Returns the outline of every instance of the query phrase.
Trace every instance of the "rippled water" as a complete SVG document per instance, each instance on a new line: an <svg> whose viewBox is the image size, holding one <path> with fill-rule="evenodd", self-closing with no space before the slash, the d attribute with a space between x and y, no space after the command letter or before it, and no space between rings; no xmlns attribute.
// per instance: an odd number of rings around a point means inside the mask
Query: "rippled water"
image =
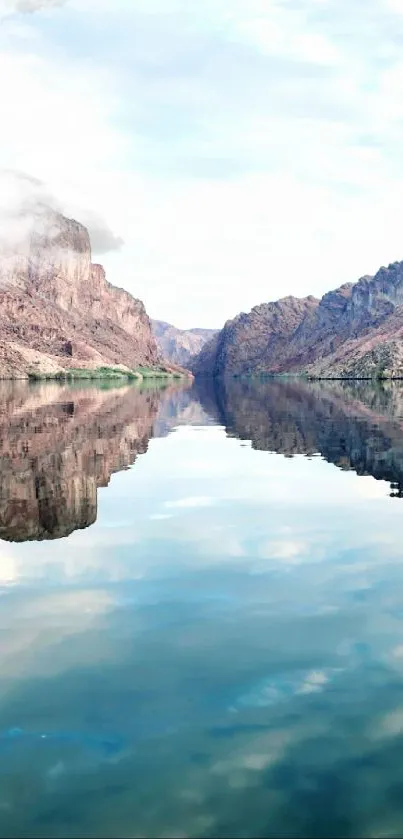
<svg viewBox="0 0 403 839"><path fill-rule="evenodd" d="M186 390L6 385L0 391L0 835L16 837L402 837L403 820L403 387L233 380L219 386L203 382Z"/></svg>

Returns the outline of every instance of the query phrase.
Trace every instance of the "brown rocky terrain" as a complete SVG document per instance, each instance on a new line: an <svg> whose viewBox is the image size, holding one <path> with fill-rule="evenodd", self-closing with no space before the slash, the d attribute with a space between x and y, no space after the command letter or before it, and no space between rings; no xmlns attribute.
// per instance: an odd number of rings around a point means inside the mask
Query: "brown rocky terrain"
<svg viewBox="0 0 403 839"><path fill-rule="evenodd" d="M152 330L162 357L168 361L179 365L186 368L189 363L191 358L199 353L206 342L210 340L219 330L196 328L185 330L178 329L170 324L162 321L151 319Z"/></svg>
<svg viewBox="0 0 403 839"><path fill-rule="evenodd" d="M118 367L132 371L142 368L158 368L162 372L177 372L174 365L165 364L152 334L150 322L142 302L134 298L127 292L110 284L101 265L91 264L91 249L88 231L83 225L52 210L47 210L27 222L23 236L12 244L0 239L0 378L25 378L31 375L56 375L69 369L84 368Z"/></svg>
<svg viewBox="0 0 403 839"><path fill-rule="evenodd" d="M57 539L95 523L97 515L97 489L108 485L111 475L133 464L138 455L146 452L161 405L175 390L173 384L165 388L126 386L110 389L87 386L61 386L49 383L30 386L24 382L3 382L0 387L0 538L10 541Z"/></svg>
<svg viewBox="0 0 403 839"><path fill-rule="evenodd" d="M320 301L310 297L299 299L292 297L254 307L249 314L243 313L226 323L224 327L190 362L190 368L197 374L218 375L239 375L295 373L320 378L403 378L403 262L396 262L380 269L374 277L364 276L356 284L346 284L324 295Z"/></svg>

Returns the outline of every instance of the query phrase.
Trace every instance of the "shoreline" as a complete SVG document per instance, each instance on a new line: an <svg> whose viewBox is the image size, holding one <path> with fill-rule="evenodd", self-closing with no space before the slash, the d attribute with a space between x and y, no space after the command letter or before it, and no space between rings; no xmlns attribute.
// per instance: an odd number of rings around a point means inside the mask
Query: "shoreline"
<svg viewBox="0 0 403 839"><path fill-rule="evenodd" d="M304 373L269 373L221 374L217 375L205 373L206 374L198 373L194 375L194 379L212 380L216 381L228 379L245 380L268 380L266 379L285 380L324 381L366 381L375 383L386 381L403 381L403 374L400 376L371 376L335 375L316 375Z"/></svg>
<svg viewBox="0 0 403 839"><path fill-rule="evenodd" d="M103 366L99 368L73 368L49 372L43 372L35 370L29 370L25 374L7 375L0 375L0 381L24 381L33 383L38 382L86 382L90 381L97 382L133 382L178 380L194 379L193 375L190 373L149 368L140 368L133 370L125 370L120 368Z"/></svg>

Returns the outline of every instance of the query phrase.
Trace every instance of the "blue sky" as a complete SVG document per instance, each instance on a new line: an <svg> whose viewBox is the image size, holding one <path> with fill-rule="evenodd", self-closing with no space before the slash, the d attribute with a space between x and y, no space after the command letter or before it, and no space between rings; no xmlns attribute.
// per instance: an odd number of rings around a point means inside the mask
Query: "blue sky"
<svg viewBox="0 0 403 839"><path fill-rule="evenodd" d="M402 133L403 129L403 0L247 0L59 0L0 0L0 39L1 107L0 166L37 177L67 212L97 228L95 260L104 262L110 280L143 299L150 314L183 326L220 326L226 319L261 302L289 294L321 293L403 257L401 214L403 199ZM119 249L116 237L125 241Z"/></svg>

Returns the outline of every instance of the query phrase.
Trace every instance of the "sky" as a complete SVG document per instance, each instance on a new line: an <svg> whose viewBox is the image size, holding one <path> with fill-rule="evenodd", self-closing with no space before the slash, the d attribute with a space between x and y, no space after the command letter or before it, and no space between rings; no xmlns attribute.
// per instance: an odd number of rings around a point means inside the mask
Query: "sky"
<svg viewBox="0 0 403 839"><path fill-rule="evenodd" d="M0 161L1 225L10 177L53 199L61 209L89 226L95 261L103 262L110 280L143 300L150 315L182 327L219 327L229 318L260 303L288 295L318 295L403 257L402 209L403 200L403 0L234 0L0 0Z"/></svg>

